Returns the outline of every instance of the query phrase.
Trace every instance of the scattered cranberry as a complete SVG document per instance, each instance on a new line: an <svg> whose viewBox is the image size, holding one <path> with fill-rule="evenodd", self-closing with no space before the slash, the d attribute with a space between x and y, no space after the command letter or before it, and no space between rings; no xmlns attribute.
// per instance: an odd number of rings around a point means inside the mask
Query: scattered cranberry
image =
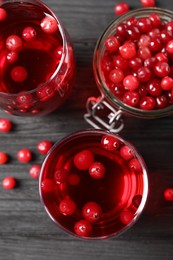
<svg viewBox="0 0 173 260"><path fill-rule="evenodd" d="M134 207L138 208L140 204L142 199L142 195L138 194L133 197L132 202L133 206L136 206Z"/></svg>
<svg viewBox="0 0 173 260"><path fill-rule="evenodd" d="M24 148L20 150L19 150L17 154L17 157L18 161L23 162L21 163L26 163L30 161L31 161L32 155L31 151L29 149L25 148Z"/></svg>
<svg viewBox="0 0 173 260"><path fill-rule="evenodd" d="M6 19L7 15L7 13L5 9L1 8L0 9L0 21L4 21Z"/></svg>
<svg viewBox="0 0 173 260"><path fill-rule="evenodd" d="M97 203L93 202L89 202L85 204L82 210L83 217L90 222L93 223L97 222L101 217L102 215L102 210L101 208Z"/></svg>
<svg viewBox="0 0 173 260"><path fill-rule="evenodd" d="M54 178L57 184L63 183L66 182L66 181L68 177L69 173L66 169L60 168L62 169L57 169L54 174Z"/></svg>
<svg viewBox="0 0 173 260"><path fill-rule="evenodd" d="M0 121L0 132L4 132L5 133L10 131L12 127L12 125L11 121L6 118L1 118Z"/></svg>
<svg viewBox="0 0 173 260"><path fill-rule="evenodd" d="M45 33L50 34L55 33L57 31L58 27L57 21L51 16L47 16L41 21L41 25L40 23L42 29Z"/></svg>
<svg viewBox="0 0 173 260"><path fill-rule="evenodd" d="M38 178L40 174L41 166L41 165L36 164L32 166L29 171L31 177L36 178Z"/></svg>
<svg viewBox="0 0 173 260"><path fill-rule="evenodd" d="M173 201L173 188L167 188L166 190L165 188L164 195L165 200L169 201Z"/></svg>
<svg viewBox="0 0 173 260"><path fill-rule="evenodd" d="M14 67L11 71L11 77L13 80L13 81L17 82L21 82L25 81L28 75L28 74L25 68L21 66L18 66Z"/></svg>
<svg viewBox="0 0 173 260"><path fill-rule="evenodd" d="M67 197L61 201L59 205L59 209L62 214L65 215L70 215L74 214L74 213L76 210L76 205L74 201L68 197Z"/></svg>
<svg viewBox="0 0 173 260"><path fill-rule="evenodd" d="M134 216L134 214L129 210L125 210L121 212L120 215L120 220L123 224L127 225L133 220Z"/></svg>
<svg viewBox="0 0 173 260"><path fill-rule="evenodd" d="M115 137L107 135L106 135L102 137L101 142L101 143L104 148L105 149L109 151L117 150L118 149L120 145L120 141Z"/></svg>
<svg viewBox="0 0 173 260"><path fill-rule="evenodd" d="M18 51L22 49L22 45L23 45L22 41L20 37L16 35L11 35L7 38L6 42L6 46L8 50L13 51Z"/></svg>
<svg viewBox="0 0 173 260"><path fill-rule="evenodd" d="M122 2L118 3L116 6L115 4L114 11L116 15L121 15L129 11L129 5L125 2Z"/></svg>
<svg viewBox="0 0 173 260"><path fill-rule="evenodd" d="M156 0L141 0L141 3L143 7L155 7L156 6L155 1Z"/></svg>
<svg viewBox="0 0 173 260"><path fill-rule="evenodd" d="M121 157L125 160L129 160L133 158L134 155L133 152L130 147L129 147L125 145L120 148L120 153Z"/></svg>
<svg viewBox="0 0 173 260"><path fill-rule="evenodd" d="M0 152L0 164L5 164L8 160L8 155L4 152Z"/></svg>
<svg viewBox="0 0 173 260"><path fill-rule="evenodd" d="M7 55L7 60L9 63L13 63L17 61L18 59L18 53L14 51L10 51Z"/></svg>
<svg viewBox="0 0 173 260"><path fill-rule="evenodd" d="M80 178L78 174L73 173L69 175L68 178L68 183L73 186L75 186L79 184L80 180Z"/></svg>
<svg viewBox="0 0 173 260"><path fill-rule="evenodd" d="M53 190L55 186L53 181L49 179L44 179L46 180L43 180L41 184L41 189L42 187L43 192L49 192L53 191Z"/></svg>
<svg viewBox="0 0 173 260"><path fill-rule="evenodd" d="M81 220L77 222L76 222L74 226L74 231L77 235L85 237L89 237L91 235L92 231L92 226L90 222L86 220Z"/></svg>
<svg viewBox="0 0 173 260"><path fill-rule="evenodd" d="M48 153L48 152L51 148L53 144L52 143L51 141L47 140L43 140L39 142L37 146L38 151L42 154L44 155Z"/></svg>
<svg viewBox="0 0 173 260"><path fill-rule="evenodd" d="M2 181L2 185L4 189L12 189L16 186L16 182L15 178L14 178L10 176L9 177L5 177Z"/></svg>
<svg viewBox="0 0 173 260"><path fill-rule="evenodd" d="M105 168L103 164L99 162L96 162L92 163L89 169L89 173L92 178L96 179L100 179L104 177L106 169Z"/></svg>
<svg viewBox="0 0 173 260"><path fill-rule="evenodd" d="M77 168L80 170L85 170L89 169L89 168L94 161L94 156L92 152L90 150L86 149L87 150L83 150L75 155L74 158L74 164L76 167Z"/></svg>

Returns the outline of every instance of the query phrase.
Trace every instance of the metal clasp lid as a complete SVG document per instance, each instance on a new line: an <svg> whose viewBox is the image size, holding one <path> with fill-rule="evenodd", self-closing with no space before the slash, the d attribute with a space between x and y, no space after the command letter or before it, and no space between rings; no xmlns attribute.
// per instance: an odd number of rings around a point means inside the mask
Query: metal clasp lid
<svg viewBox="0 0 173 260"><path fill-rule="evenodd" d="M118 133L123 129L124 125L122 118L121 118L123 113L122 112L121 110L117 110L110 105L105 99L106 98L102 96L97 98L93 97L90 97L87 101L86 106L87 112L88 113L84 114L84 119L92 126L97 129L103 128L103 127L110 131L114 133Z"/></svg>

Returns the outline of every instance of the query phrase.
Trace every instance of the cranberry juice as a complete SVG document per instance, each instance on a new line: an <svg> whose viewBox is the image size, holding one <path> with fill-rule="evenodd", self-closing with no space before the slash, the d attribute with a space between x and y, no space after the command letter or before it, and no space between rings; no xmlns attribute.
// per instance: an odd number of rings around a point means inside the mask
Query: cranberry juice
<svg viewBox="0 0 173 260"><path fill-rule="evenodd" d="M27 115L44 114L52 111L60 105L68 95L71 89L74 78L74 62L73 51L67 35L59 21L54 16L50 10L43 4L39 1L26 1L22 2L18 1L3 3L0 8L0 69L0 93L1 91L0 105L3 109L8 111L13 114L22 115ZM3 96L3 93L8 94Z"/></svg>
<svg viewBox="0 0 173 260"><path fill-rule="evenodd" d="M80 237L91 238L105 238L110 236L119 234L133 223L134 223L144 207L147 195L147 189L148 185L145 166L142 159L131 145L124 142L119 136L111 135L104 131L97 131L88 131L80 132L68 137L56 144L45 160L42 167L40 178L40 196L47 212L54 222L58 224L70 233Z"/></svg>

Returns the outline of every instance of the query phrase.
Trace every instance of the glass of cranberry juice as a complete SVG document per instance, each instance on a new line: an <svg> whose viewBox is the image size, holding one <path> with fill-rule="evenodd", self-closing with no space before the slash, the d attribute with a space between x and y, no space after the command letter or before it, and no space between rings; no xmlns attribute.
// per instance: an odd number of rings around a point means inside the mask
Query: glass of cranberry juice
<svg viewBox="0 0 173 260"><path fill-rule="evenodd" d="M125 141L118 135L112 134L103 130L86 130L74 133L55 144L48 154L43 163L41 170L39 182L39 189L41 200L48 215L55 223L67 232L79 238L92 239L101 239L116 236L126 230L134 224L143 210L147 198L148 190L148 185L147 170L144 161L137 151L129 142Z"/></svg>
<svg viewBox="0 0 173 260"><path fill-rule="evenodd" d="M23 1L15 0L13 1L1 1L0 10L0 98L0 108L9 113L15 115L26 116L43 115L52 112L60 106L68 96L71 90L74 81L75 73L75 64L73 48L68 34L62 23L45 4L38 0L25 0Z"/></svg>

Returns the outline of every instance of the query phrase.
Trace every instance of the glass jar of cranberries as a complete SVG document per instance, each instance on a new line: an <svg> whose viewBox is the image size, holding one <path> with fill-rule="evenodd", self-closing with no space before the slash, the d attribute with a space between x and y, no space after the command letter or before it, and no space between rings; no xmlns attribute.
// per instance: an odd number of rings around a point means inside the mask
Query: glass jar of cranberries
<svg viewBox="0 0 173 260"><path fill-rule="evenodd" d="M115 132L119 132L123 127L123 122L121 118L123 114L129 116L148 119L153 119L173 114L173 60L172 56L173 52L173 11L165 10L158 8L143 8L128 12L111 23L99 39L96 46L93 61L94 73L96 81L101 93L101 97L97 98L89 98L87 102L87 108L88 112L85 116L86 120L95 127L99 125Z"/></svg>

